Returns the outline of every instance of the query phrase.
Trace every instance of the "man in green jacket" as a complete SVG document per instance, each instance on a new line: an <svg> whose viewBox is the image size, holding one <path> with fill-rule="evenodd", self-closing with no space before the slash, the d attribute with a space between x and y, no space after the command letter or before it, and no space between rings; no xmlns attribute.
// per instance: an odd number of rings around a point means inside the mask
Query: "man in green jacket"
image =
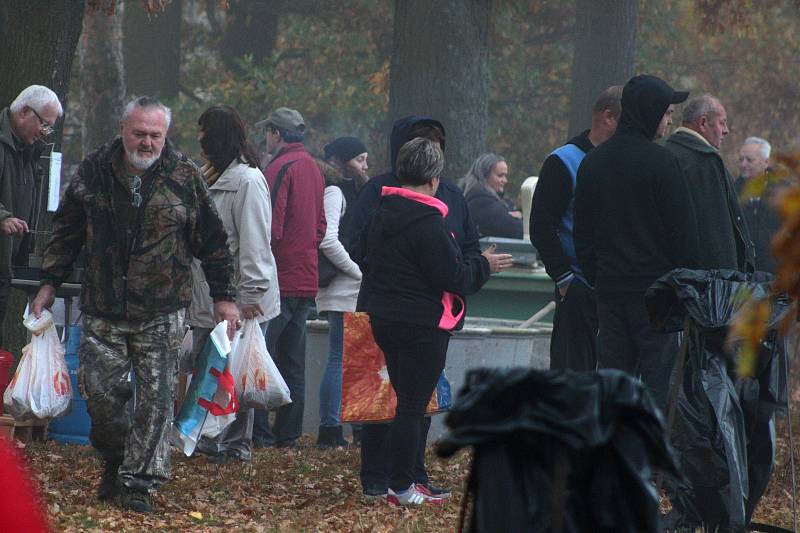
<svg viewBox="0 0 800 533"><path fill-rule="evenodd" d="M28 248L21 245L25 235L33 224L35 211L38 205L38 197L42 189L37 182L37 144L53 132L53 126L64 111L55 93L46 86L32 85L23 90L9 106L0 111L0 325L5 316L12 275L12 256L24 257Z"/></svg>
<svg viewBox="0 0 800 533"><path fill-rule="evenodd" d="M191 299L191 265L195 257L200 260L214 305L215 321L227 320L229 337L238 326L239 312L234 302L233 263L225 232L198 167L172 147L166 136L171 116L170 110L154 98L142 97L129 102L122 114L120 136L87 156L71 180L53 220L53 235L43 254L41 287L30 309L36 317L52 305L56 288L66 280L81 249L85 252L85 266L81 282L81 308L84 315L83 334L80 350L79 382L92 420L90 439L106 463L97 496L102 500L120 499L121 507L142 513L152 511L150 494L169 478L170 464L168 433L172 424L178 356L183 332L184 312ZM133 395L129 375L134 375L136 399L132 420L127 405Z"/></svg>
<svg viewBox="0 0 800 533"><path fill-rule="evenodd" d="M725 109L719 100L710 94L703 94L688 101L683 111L682 124L667 141L665 146L676 156L688 184L697 220L701 250L699 269L729 269L747 272L753 271L755 263L754 248L738 202L733 182L719 153L722 140L728 134L727 117Z"/></svg>

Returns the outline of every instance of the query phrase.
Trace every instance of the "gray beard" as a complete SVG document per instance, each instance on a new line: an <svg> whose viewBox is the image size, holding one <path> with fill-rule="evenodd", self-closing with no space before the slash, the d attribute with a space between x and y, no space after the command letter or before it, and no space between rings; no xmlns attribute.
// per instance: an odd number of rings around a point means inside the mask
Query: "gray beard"
<svg viewBox="0 0 800 533"><path fill-rule="evenodd" d="M130 164L137 169L141 171L147 170L151 166L156 162L159 156L146 157L142 157L137 154L136 151L130 152L126 151L126 155Z"/></svg>

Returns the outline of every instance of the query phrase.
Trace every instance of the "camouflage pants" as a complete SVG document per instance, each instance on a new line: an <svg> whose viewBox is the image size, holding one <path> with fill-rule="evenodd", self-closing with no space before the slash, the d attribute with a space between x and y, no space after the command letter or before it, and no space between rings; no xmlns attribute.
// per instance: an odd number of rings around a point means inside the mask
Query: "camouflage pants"
<svg viewBox="0 0 800 533"><path fill-rule="evenodd" d="M119 473L121 482L126 486L142 489L154 489L168 479L170 467L168 435L173 419L176 374L185 314L184 309L165 315L160 315L149 321L110 320L89 316L84 317L83 336L79 352L80 365L78 377L81 391L87 401L88 411L92 420L90 440L106 461L121 462ZM128 403L133 396L135 383L135 405L131 419ZM128 378L133 373L133 384Z"/></svg>

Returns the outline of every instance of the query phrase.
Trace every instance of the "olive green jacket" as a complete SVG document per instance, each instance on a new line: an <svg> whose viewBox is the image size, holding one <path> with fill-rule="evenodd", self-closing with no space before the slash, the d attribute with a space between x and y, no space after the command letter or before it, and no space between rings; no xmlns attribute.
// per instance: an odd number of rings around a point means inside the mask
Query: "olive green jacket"
<svg viewBox="0 0 800 533"><path fill-rule="evenodd" d="M122 140L117 138L86 157L66 190L60 206L53 219L53 234L44 252L41 279L42 284L59 285L71 274L72 265L82 248L85 252L85 264L81 284L81 309L87 314L111 319L139 321L187 307L191 299L191 265L194 257L200 260L213 300L233 300L236 295L232 283L233 263L223 225L210 199L208 189L197 166L166 143L159 160L142 177L142 203L139 209L132 207L130 189L126 178L118 176L114 169L115 158L122 157Z"/></svg>
<svg viewBox="0 0 800 533"><path fill-rule="evenodd" d="M36 182L36 158L32 147L26 147L14 139L11 127L11 118L8 108L4 108L0 113L0 221L13 216L26 221L33 230L34 205L37 205L37 200L39 189ZM0 232L0 278L7 278L11 276L11 257L22 240L18 237L8 236Z"/></svg>

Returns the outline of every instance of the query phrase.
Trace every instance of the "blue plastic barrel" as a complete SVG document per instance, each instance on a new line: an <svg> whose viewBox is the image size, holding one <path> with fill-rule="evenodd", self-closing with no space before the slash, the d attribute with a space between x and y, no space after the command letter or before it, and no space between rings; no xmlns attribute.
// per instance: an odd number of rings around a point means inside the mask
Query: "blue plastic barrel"
<svg viewBox="0 0 800 533"><path fill-rule="evenodd" d="M87 409L86 400L80 396L77 381L77 372L79 364L78 351L81 335L81 326L72 324L68 329L68 337L65 350L65 358L72 385L73 394L71 412L66 416L54 419L50 422L48 432L49 438L58 442L66 443L89 444L89 434L91 427L91 421Z"/></svg>

